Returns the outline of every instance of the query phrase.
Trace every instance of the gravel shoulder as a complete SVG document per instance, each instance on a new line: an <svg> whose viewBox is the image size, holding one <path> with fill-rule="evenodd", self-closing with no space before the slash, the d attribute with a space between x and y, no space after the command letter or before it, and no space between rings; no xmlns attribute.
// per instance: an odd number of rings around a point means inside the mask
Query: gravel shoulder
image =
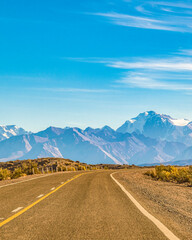
<svg viewBox="0 0 192 240"><path fill-rule="evenodd" d="M157 181L153 180L149 177L143 174L149 169L145 168L146 169L132 169L125 171L117 172L114 176L139 202L145 209L157 218L164 224L176 235L183 240L192 240L192 188L185 185L181 185L172 183Z"/></svg>

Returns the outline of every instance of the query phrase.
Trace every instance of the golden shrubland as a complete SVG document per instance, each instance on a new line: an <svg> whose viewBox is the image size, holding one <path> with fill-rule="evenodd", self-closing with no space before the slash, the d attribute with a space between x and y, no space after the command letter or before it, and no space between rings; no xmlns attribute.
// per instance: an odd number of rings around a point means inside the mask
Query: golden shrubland
<svg viewBox="0 0 192 240"><path fill-rule="evenodd" d="M192 166L184 167L180 167L170 166L159 165L161 166L156 166L155 169L151 170L149 170L144 174L151 177L156 180L159 180L168 182L183 183L187 183L190 185L192 185Z"/></svg>

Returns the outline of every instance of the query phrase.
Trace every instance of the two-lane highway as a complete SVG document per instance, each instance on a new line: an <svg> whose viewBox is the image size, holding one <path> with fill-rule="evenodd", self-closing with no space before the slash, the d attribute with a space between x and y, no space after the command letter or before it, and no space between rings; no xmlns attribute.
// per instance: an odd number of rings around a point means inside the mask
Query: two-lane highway
<svg viewBox="0 0 192 240"><path fill-rule="evenodd" d="M136 208L134 204L130 201L126 195L110 177L111 171L86 173L71 181L63 185L68 179L72 179L77 173L54 174L46 177L6 187L0 189L0 223L2 218L6 219L14 215L13 210L20 207L24 209L53 191L50 195L30 208L26 211L0 228L0 239L3 240L61 240L92 240L105 240L109 239L118 240L146 239L161 240L167 239L159 229Z"/></svg>

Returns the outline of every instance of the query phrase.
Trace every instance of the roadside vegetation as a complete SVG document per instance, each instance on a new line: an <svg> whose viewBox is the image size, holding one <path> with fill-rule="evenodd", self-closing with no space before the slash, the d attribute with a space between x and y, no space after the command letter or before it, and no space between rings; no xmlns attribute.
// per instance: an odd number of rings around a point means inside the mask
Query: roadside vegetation
<svg viewBox="0 0 192 240"><path fill-rule="evenodd" d="M51 158L42 158L40 159L36 159L32 160L30 159L21 161L19 160L6 162L4 163L0 163L0 180L15 179L17 178L35 174L43 174L56 172L63 171L80 171L93 170L95 169L93 165L89 165L84 163L81 163L78 161L75 162L69 159Z"/></svg>
<svg viewBox="0 0 192 240"><path fill-rule="evenodd" d="M156 180L159 180L169 182L173 182L181 184L182 183L186 183L191 186L192 186L192 166L184 167L180 167L170 166L159 165L161 166L156 166L154 170L149 170L146 172L144 174L151 177Z"/></svg>
<svg viewBox="0 0 192 240"><path fill-rule="evenodd" d="M39 158L41 159L36 159L30 160L32 159L24 160L20 160L5 162L0 162L0 180L16 179L17 178L35 174L44 174L65 171L84 171L99 170L104 169L102 170L115 169L126 169L134 166L125 165L105 164L92 165L84 163L80 163L79 161L73 161L69 159L57 158Z"/></svg>

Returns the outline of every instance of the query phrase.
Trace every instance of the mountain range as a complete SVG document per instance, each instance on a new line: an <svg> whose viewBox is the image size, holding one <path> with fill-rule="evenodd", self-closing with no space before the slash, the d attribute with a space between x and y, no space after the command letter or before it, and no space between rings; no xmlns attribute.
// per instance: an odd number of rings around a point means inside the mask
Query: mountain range
<svg viewBox="0 0 192 240"><path fill-rule="evenodd" d="M13 125L0 127L0 161L6 161L20 159L29 159L47 157L62 157L91 164L106 163L148 165L156 164L160 163L169 164L176 162L180 165L185 164L192 164L192 122L185 119L174 119L168 115L158 114L153 111L149 111L140 114L136 117L129 120L116 130L113 129L108 126L94 129L89 127L84 130L77 128L62 128L50 127L43 131L36 133L27 132L23 128L19 128Z"/></svg>

